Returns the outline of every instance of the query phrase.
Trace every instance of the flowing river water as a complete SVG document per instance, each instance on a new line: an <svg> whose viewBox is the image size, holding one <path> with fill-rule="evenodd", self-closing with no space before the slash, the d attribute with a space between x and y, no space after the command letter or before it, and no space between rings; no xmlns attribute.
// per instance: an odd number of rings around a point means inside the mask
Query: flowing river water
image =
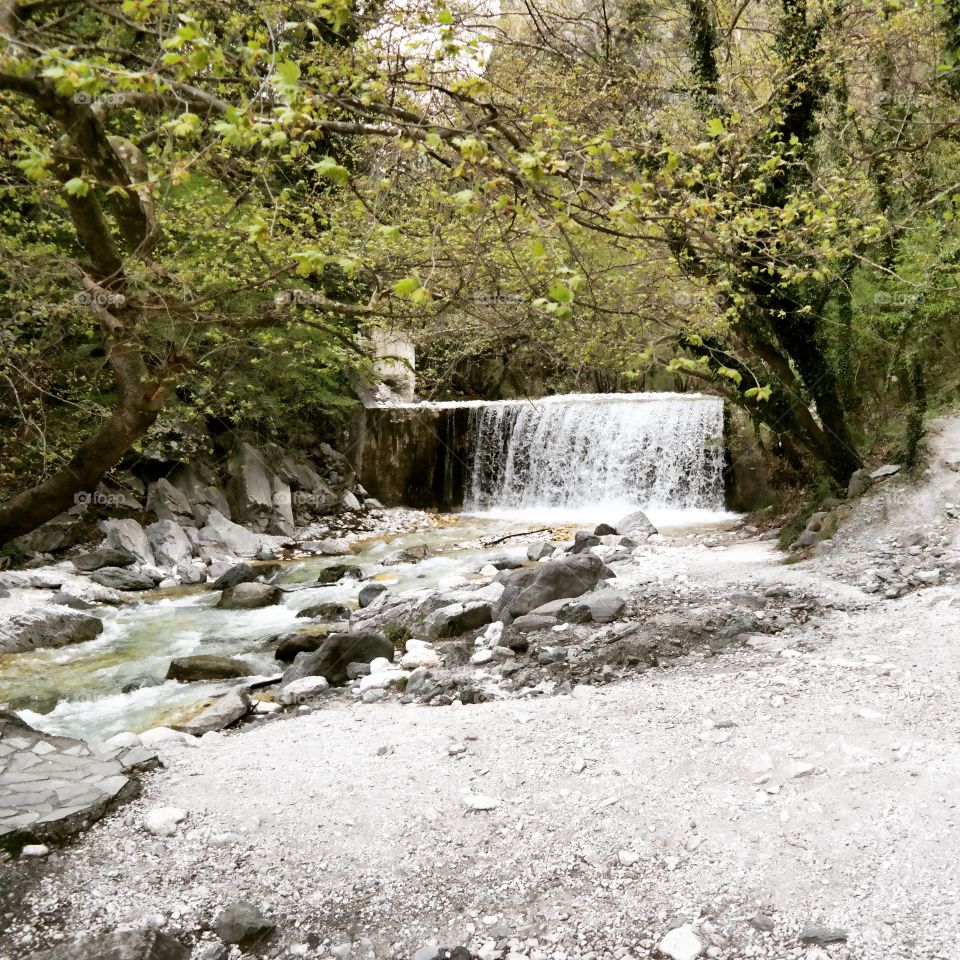
<svg viewBox="0 0 960 960"><path fill-rule="evenodd" d="M722 510L722 405L713 399L651 396L641 402L616 396L557 398L543 404L511 403L477 405L474 470L467 511L456 515L425 515L424 526L411 533L359 540L351 557L321 557L286 561L274 582L286 590L282 604L257 610L221 610L216 607L219 594L204 586L175 588L95 610L105 627L96 640L63 648L0 656L0 700L44 732L93 739L185 721L204 703L238 681L181 683L164 679L172 658L203 653L240 658L260 675L273 676L283 667L272 656L278 634L319 623L296 615L306 607L332 600L356 607L361 583L353 579L327 586L313 586L322 568L342 561L361 565L364 577L382 580L393 591L441 587L452 577L480 578L479 569L494 558L525 559L525 542L486 543L520 531L550 527L561 539L577 527L612 522L642 503L657 528L667 534L687 534L727 526L737 517ZM431 554L421 562L383 566L385 556L413 546L426 546Z"/></svg>

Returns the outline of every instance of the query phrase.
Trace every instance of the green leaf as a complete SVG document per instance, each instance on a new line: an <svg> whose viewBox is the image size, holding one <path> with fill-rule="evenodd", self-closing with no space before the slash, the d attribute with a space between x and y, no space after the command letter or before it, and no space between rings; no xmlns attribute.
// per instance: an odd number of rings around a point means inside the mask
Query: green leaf
<svg viewBox="0 0 960 960"><path fill-rule="evenodd" d="M64 183L64 188L67 193L72 196L85 197L89 192L90 186L85 180L79 177L74 177Z"/></svg>
<svg viewBox="0 0 960 960"><path fill-rule="evenodd" d="M396 282L393 287L393 292L396 296L403 297L409 297L422 287L420 279L415 275L411 275Z"/></svg>
<svg viewBox="0 0 960 960"><path fill-rule="evenodd" d="M722 136L725 132L725 127L722 119L718 118L711 118L707 123L707 132L712 137L717 137Z"/></svg>
<svg viewBox="0 0 960 960"><path fill-rule="evenodd" d="M283 92L291 92L297 89L301 74L298 64L292 61L286 61L277 65L273 79L274 85Z"/></svg>
<svg viewBox="0 0 960 960"><path fill-rule="evenodd" d="M350 176L349 172L346 168L339 164L331 156L325 156L313 165L314 171L320 176L342 185L348 181Z"/></svg>

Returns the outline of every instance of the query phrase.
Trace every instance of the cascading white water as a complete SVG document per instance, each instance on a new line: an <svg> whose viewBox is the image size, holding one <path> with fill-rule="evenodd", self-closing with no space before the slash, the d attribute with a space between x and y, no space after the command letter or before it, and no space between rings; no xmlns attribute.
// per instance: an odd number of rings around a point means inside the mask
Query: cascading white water
<svg viewBox="0 0 960 960"><path fill-rule="evenodd" d="M642 506L646 509L676 511L723 511L723 404L719 399L697 395L657 394L559 396L536 401L510 401L471 405L472 475L464 506L470 511L497 510L504 511L569 510L605 505L610 509Z"/></svg>

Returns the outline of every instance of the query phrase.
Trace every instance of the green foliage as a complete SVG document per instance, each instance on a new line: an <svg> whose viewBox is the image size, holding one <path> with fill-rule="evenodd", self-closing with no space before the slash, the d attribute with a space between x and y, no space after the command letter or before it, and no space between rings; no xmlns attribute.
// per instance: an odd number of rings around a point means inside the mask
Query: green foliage
<svg viewBox="0 0 960 960"><path fill-rule="evenodd" d="M387 639L398 649L402 649L406 643L413 635L408 626L397 624L386 624L383 628L383 632Z"/></svg>
<svg viewBox="0 0 960 960"><path fill-rule="evenodd" d="M550 1L491 15L456 5L364 6L345 0L222 4L213 0L131 0L80 7L64 20L44 3L20 7L29 43L0 39L0 267L0 484L19 487L52 471L132 392L116 368L117 344L137 351L139 393L170 398L143 449L199 444L223 425L301 443L348 413L352 383L369 375L364 324L401 331L416 340L424 392L440 395L552 392L563 389L704 389L732 398L787 447L841 478L907 403L919 410L909 368L916 354L935 404L947 402L960 386L956 312L960 275L960 159L954 134L955 102L941 67L956 55L955 23L931 5L749 4L732 9L690 2L628 8L591 5L587 19ZM101 282L123 298L111 323L97 304L79 297ZM63 116L74 118L66 151L60 145Z"/></svg>

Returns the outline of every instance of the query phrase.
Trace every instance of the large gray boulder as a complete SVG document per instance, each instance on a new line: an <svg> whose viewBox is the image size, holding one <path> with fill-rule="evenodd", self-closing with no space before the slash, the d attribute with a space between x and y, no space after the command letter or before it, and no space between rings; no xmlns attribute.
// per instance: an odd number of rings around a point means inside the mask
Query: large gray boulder
<svg viewBox="0 0 960 960"><path fill-rule="evenodd" d="M291 536L295 529L292 508L292 495L290 487L270 469L262 453L255 447L245 442L236 444L229 461L229 477L226 490L233 518L256 531Z"/></svg>
<svg viewBox="0 0 960 960"><path fill-rule="evenodd" d="M329 627L313 627L305 629L289 632L278 637L278 645L274 653L275 659L288 663L294 661L297 656L302 653L312 653L320 647L332 631Z"/></svg>
<svg viewBox="0 0 960 960"><path fill-rule="evenodd" d="M360 607L364 608L368 607L376 601L379 597L388 592L388 588L384 583L372 582L363 586L358 595L358 602Z"/></svg>
<svg viewBox="0 0 960 960"><path fill-rule="evenodd" d="M240 678L253 675L253 671L245 662L232 658L213 655L195 655L172 659L165 679L182 682L211 681Z"/></svg>
<svg viewBox="0 0 960 960"><path fill-rule="evenodd" d="M104 567L91 574L90 579L99 584L112 589L130 592L135 591L150 590L157 586L152 577L140 570L132 568Z"/></svg>
<svg viewBox="0 0 960 960"><path fill-rule="evenodd" d="M192 506L186 495L167 479L163 478L150 484L148 488L146 505L148 511L152 511L159 520L170 520L180 524L192 525L194 521Z"/></svg>
<svg viewBox="0 0 960 960"><path fill-rule="evenodd" d="M851 476L848 484L847 495L848 499L853 499L863 495L872 485L873 481L869 471L865 469L857 469Z"/></svg>
<svg viewBox="0 0 960 960"><path fill-rule="evenodd" d="M67 513L63 513L34 530L16 539L13 544L25 554L50 553L65 549L78 543L84 534L83 527L77 522L77 518Z"/></svg>
<svg viewBox="0 0 960 960"><path fill-rule="evenodd" d="M125 567L136 563L138 558L130 551L121 547L106 547L74 557L71 562L77 571L90 572L106 567Z"/></svg>
<svg viewBox="0 0 960 960"><path fill-rule="evenodd" d="M587 530L577 530L575 533L575 539L573 545L569 547L567 552L573 554L580 554L594 547L602 545L600 537Z"/></svg>
<svg viewBox="0 0 960 960"><path fill-rule="evenodd" d="M13 615L0 621L0 654L15 653L40 648L54 648L89 641L98 636L103 630L102 620L84 613L62 609L38 608Z"/></svg>
<svg viewBox="0 0 960 960"><path fill-rule="evenodd" d="M191 506L194 521L199 525L205 524L211 510L215 510L228 519L231 517L230 508L225 492L212 468L203 463L191 463L178 466L168 479L184 496Z"/></svg>
<svg viewBox="0 0 960 960"><path fill-rule="evenodd" d="M218 698L198 715L182 726L183 732L196 736L201 736L207 733L218 731L230 726L248 714L251 709L251 702L247 690L233 690Z"/></svg>
<svg viewBox="0 0 960 960"><path fill-rule="evenodd" d="M344 579L362 580L362 567L356 564L333 564L322 569L318 574L317 585L327 585L336 583Z"/></svg>
<svg viewBox="0 0 960 960"><path fill-rule="evenodd" d="M102 936L93 934L71 944L62 944L52 949L32 954L24 960L190 960L191 948L156 930L139 929L122 931Z"/></svg>
<svg viewBox="0 0 960 960"><path fill-rule="evenodd" d="M477 629L490 623L492 619L492 607L488 602L478 601L466 604L458 602L443 607L430 614L426 619L424 627L427 639L431 641L458 636L468 631Z"/></svg>
<svg viewBox="0 0 960 960"><path fill-rule="evenodd" d="M173 520L165 519L149 525L144 529L158 566L166 568L173 568L183 561L188 559L192 556L193 550L192 544L181 526Z"/></svg>
<svg viewBox="0 0 960 960"><path fill-rule="evenodd" d="M228 519L216 509L210 509L205 526L199 532L200 549L210 560L230 555L242 557L255 557L261 545L261 538L238 524Z"/></svg>
<svg viewBox="0 0 960 960"><path fill-rule="evenodd" d="M283 594L281 590L274 585L252 582L246 582L224 590L217 604L217 608L230 610L243 609L256 609L277 604L282 600Z"/></svg>
<svg viewBox="0 0 960 960"><path fill-rule="evenodd" d="M315 518L334 512L339 502L339 496L311 465L303 459L294 456L273 445L268 445L263 449L277 477L291 489L293 502L293 514L295 522L300 525L305 525Z"/></svg>
<svg viewBox="0 0 960 960"><path fill-rule="evenodd" d="M578 597L594 589L601 578L607 578L613 575L598 557L589 553L585 553L542 564L532 569L524 569L499 575L498 579L505 585L504 591L493 611L493 618L507 623L553 600Z"/></svg>
<svg viewBox="0 0 960 960"><path fill-rule="evenodd" d="M621 518L616 525L616 533L622 536L630 534L636 538L646 537L657 534L657 529L642 510L637 510Z"/></svg>
<svg viewBox="0 0 960 960"><path fill-rule="evenodd" d="M534 561L538 561L544 558L552 556L558 545L549 541L538 541L530 544L527 548L527 559Z"/></svg>
<svg viewBox="0 0 960 960"><path fill-rule="evenodd" d="M261 579L269 578L279 570L279 564L263 564L254 566L244 563L240 563L231 567L218 577L211 586L213 590L222 590L236 586L242 583L251 582Z"/></svg>
<svg viewBox="0 0 960 960"><path fill-rule="evenodd" d="M572 622L584 622L609 623L617 619L622 615L626 602L624 597L612 589L600 589L566 605L558 614L561 619Z"/></svg>
<svg viewBox="0 0 960 960"><path fill-rule="evenodd" d="M317 458L322 464L322 472L326 482L337 494L341 494L350 489L355 483L355 471L349 460L343 455L326 443L321 443L315 452Z"/></svg>
<svg viewBox="0 0 960 960"><path fill-rule="evenodd" d="M372 631L352 633L330 633L315 652L298 654L292 665L284 672L282 686L307 676L322 676L333 686L346 684L348 680L347 668L350 663L370 663L381 656L392 661L394 654L393 644L382 634Z"/></svg>
<svg viewBox="0 0 960 960"><path fill-rule="evenodd" d="M146 534L143 527L133 518L104 520L99 525L105 534L106 538L103 546L111 548L121 548L133 554L139 563L149 565L155 565L155 559Z"/></svg>
<svg viewBox="0 0 960 960"><path fill-rule="evenodd" d="M341 602L329 601L311 605L301 610L296 614L300 618L307 618L316 619L328 622L349 621L352 612L351 608Z"/></svg>

